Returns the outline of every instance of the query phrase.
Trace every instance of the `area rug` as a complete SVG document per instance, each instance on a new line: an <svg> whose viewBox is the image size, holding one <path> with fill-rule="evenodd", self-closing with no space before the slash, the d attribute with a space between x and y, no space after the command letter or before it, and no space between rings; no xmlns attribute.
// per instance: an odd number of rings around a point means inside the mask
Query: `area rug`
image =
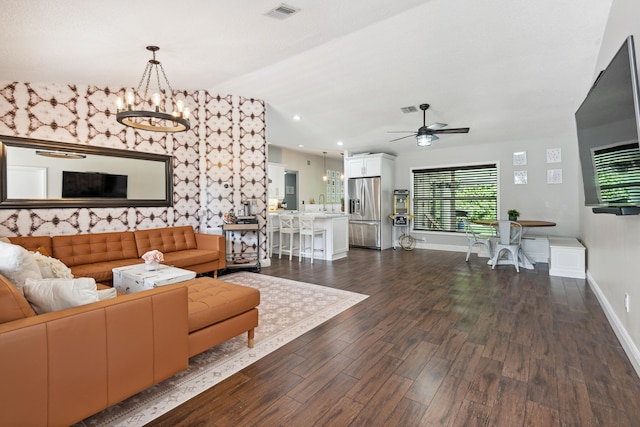
<svg viewBox="0 0 640 427"><path fill-rule="evenodd" d="M130 398L80 422L75 426L140 426L147 423L178 406L198 394L210 388L256 361L368 297L366 295L265 275L247 272L240 272L220 277L220 279L235 284L249 286L260 290L261 300L259 307L259 326L255 331L255 344L253 349L247 348L247 336L243 334L190 359L189 368L178 374L135 395Z"/></svg>

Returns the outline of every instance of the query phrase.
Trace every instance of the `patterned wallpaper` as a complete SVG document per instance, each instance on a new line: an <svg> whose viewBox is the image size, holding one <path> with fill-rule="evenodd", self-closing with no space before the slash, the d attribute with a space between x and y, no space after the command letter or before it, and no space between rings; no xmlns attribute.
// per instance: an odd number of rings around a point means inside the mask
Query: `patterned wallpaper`
<svg viewBox="0 0 640 427"><path fill-rule="evenodd" d="M115 120L115 99L124 93L123 87L115 90L106 87L8 82L0 82L0 135L23 137L173 155L174 207L144 208L128 207L116 208L14 209L0 209L0 236L52 235L90 233L155 228L177 225L191 225L198 229L219 227L222 223L222 215L231 209L240 210L243 200L255 198L258 204L262 258L265 258L266 176L265 106L263 101L230 95L224 96L211 94L204 90L176 92L192 110L192 127L189 131L175 134L143 131L123 126ZM256 241L254 236L246 235L230 246L235 254L255 251Z"/></svg>

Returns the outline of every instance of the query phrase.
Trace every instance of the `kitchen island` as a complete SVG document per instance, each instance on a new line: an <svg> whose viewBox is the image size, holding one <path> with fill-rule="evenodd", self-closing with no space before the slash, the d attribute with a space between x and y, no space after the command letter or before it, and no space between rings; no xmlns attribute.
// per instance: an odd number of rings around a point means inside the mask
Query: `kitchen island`
<svg viewBox="0 0 640 427"><path fill-rule="evenodd" d="M340 213L320 212L298 212L292 214L296 215L313 216L315 220L315 228L324 229L326 239L325 244L326 246L325 251L316 251L316 259L323 259L329 261L335 260L347 257L349 248L348 239L348 215ZM323 247L322 238L316 235L314 245L316 249ZM269 216L270 220L278 216L281 212L275 213L270 211ZM276 243L279 238L277 231L273 236ZM296 247L298 246L298 239L294 242ZM295 240L300 238L297 234Z"/></svg>

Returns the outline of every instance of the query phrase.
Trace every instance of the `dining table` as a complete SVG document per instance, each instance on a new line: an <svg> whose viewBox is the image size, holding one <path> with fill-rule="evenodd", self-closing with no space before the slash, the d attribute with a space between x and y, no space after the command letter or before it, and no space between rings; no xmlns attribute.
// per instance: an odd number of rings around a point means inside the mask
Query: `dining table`
<svg viewBox="0 0 640 427"><path fill-rule="evenodd" d="M515 221L511 221L521 225L522 229L522 239L530 228L551 227L556 226L555 222L540 220L529 220L519 219ZM528 258L526 254L522 251L522 261L519 266L526 269L535 269L535 263ZM497 229L498 225L498 220L492 220L478 219L471 222L481 225L492 226ZM491 266L497 254L494 255L488 262Z"/></svg>

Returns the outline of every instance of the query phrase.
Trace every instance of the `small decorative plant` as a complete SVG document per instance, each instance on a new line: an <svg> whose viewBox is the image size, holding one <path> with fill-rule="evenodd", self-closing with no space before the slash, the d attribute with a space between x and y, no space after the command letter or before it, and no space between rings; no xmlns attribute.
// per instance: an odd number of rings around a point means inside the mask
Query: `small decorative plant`
<svg viewBox="0 0 640 427"><path fill-rule="evenodd" d="M514 209L510 209L507 213L508 213L508 219L514 221L516 221L520 215L520 213L518 210Z"/></svg>

